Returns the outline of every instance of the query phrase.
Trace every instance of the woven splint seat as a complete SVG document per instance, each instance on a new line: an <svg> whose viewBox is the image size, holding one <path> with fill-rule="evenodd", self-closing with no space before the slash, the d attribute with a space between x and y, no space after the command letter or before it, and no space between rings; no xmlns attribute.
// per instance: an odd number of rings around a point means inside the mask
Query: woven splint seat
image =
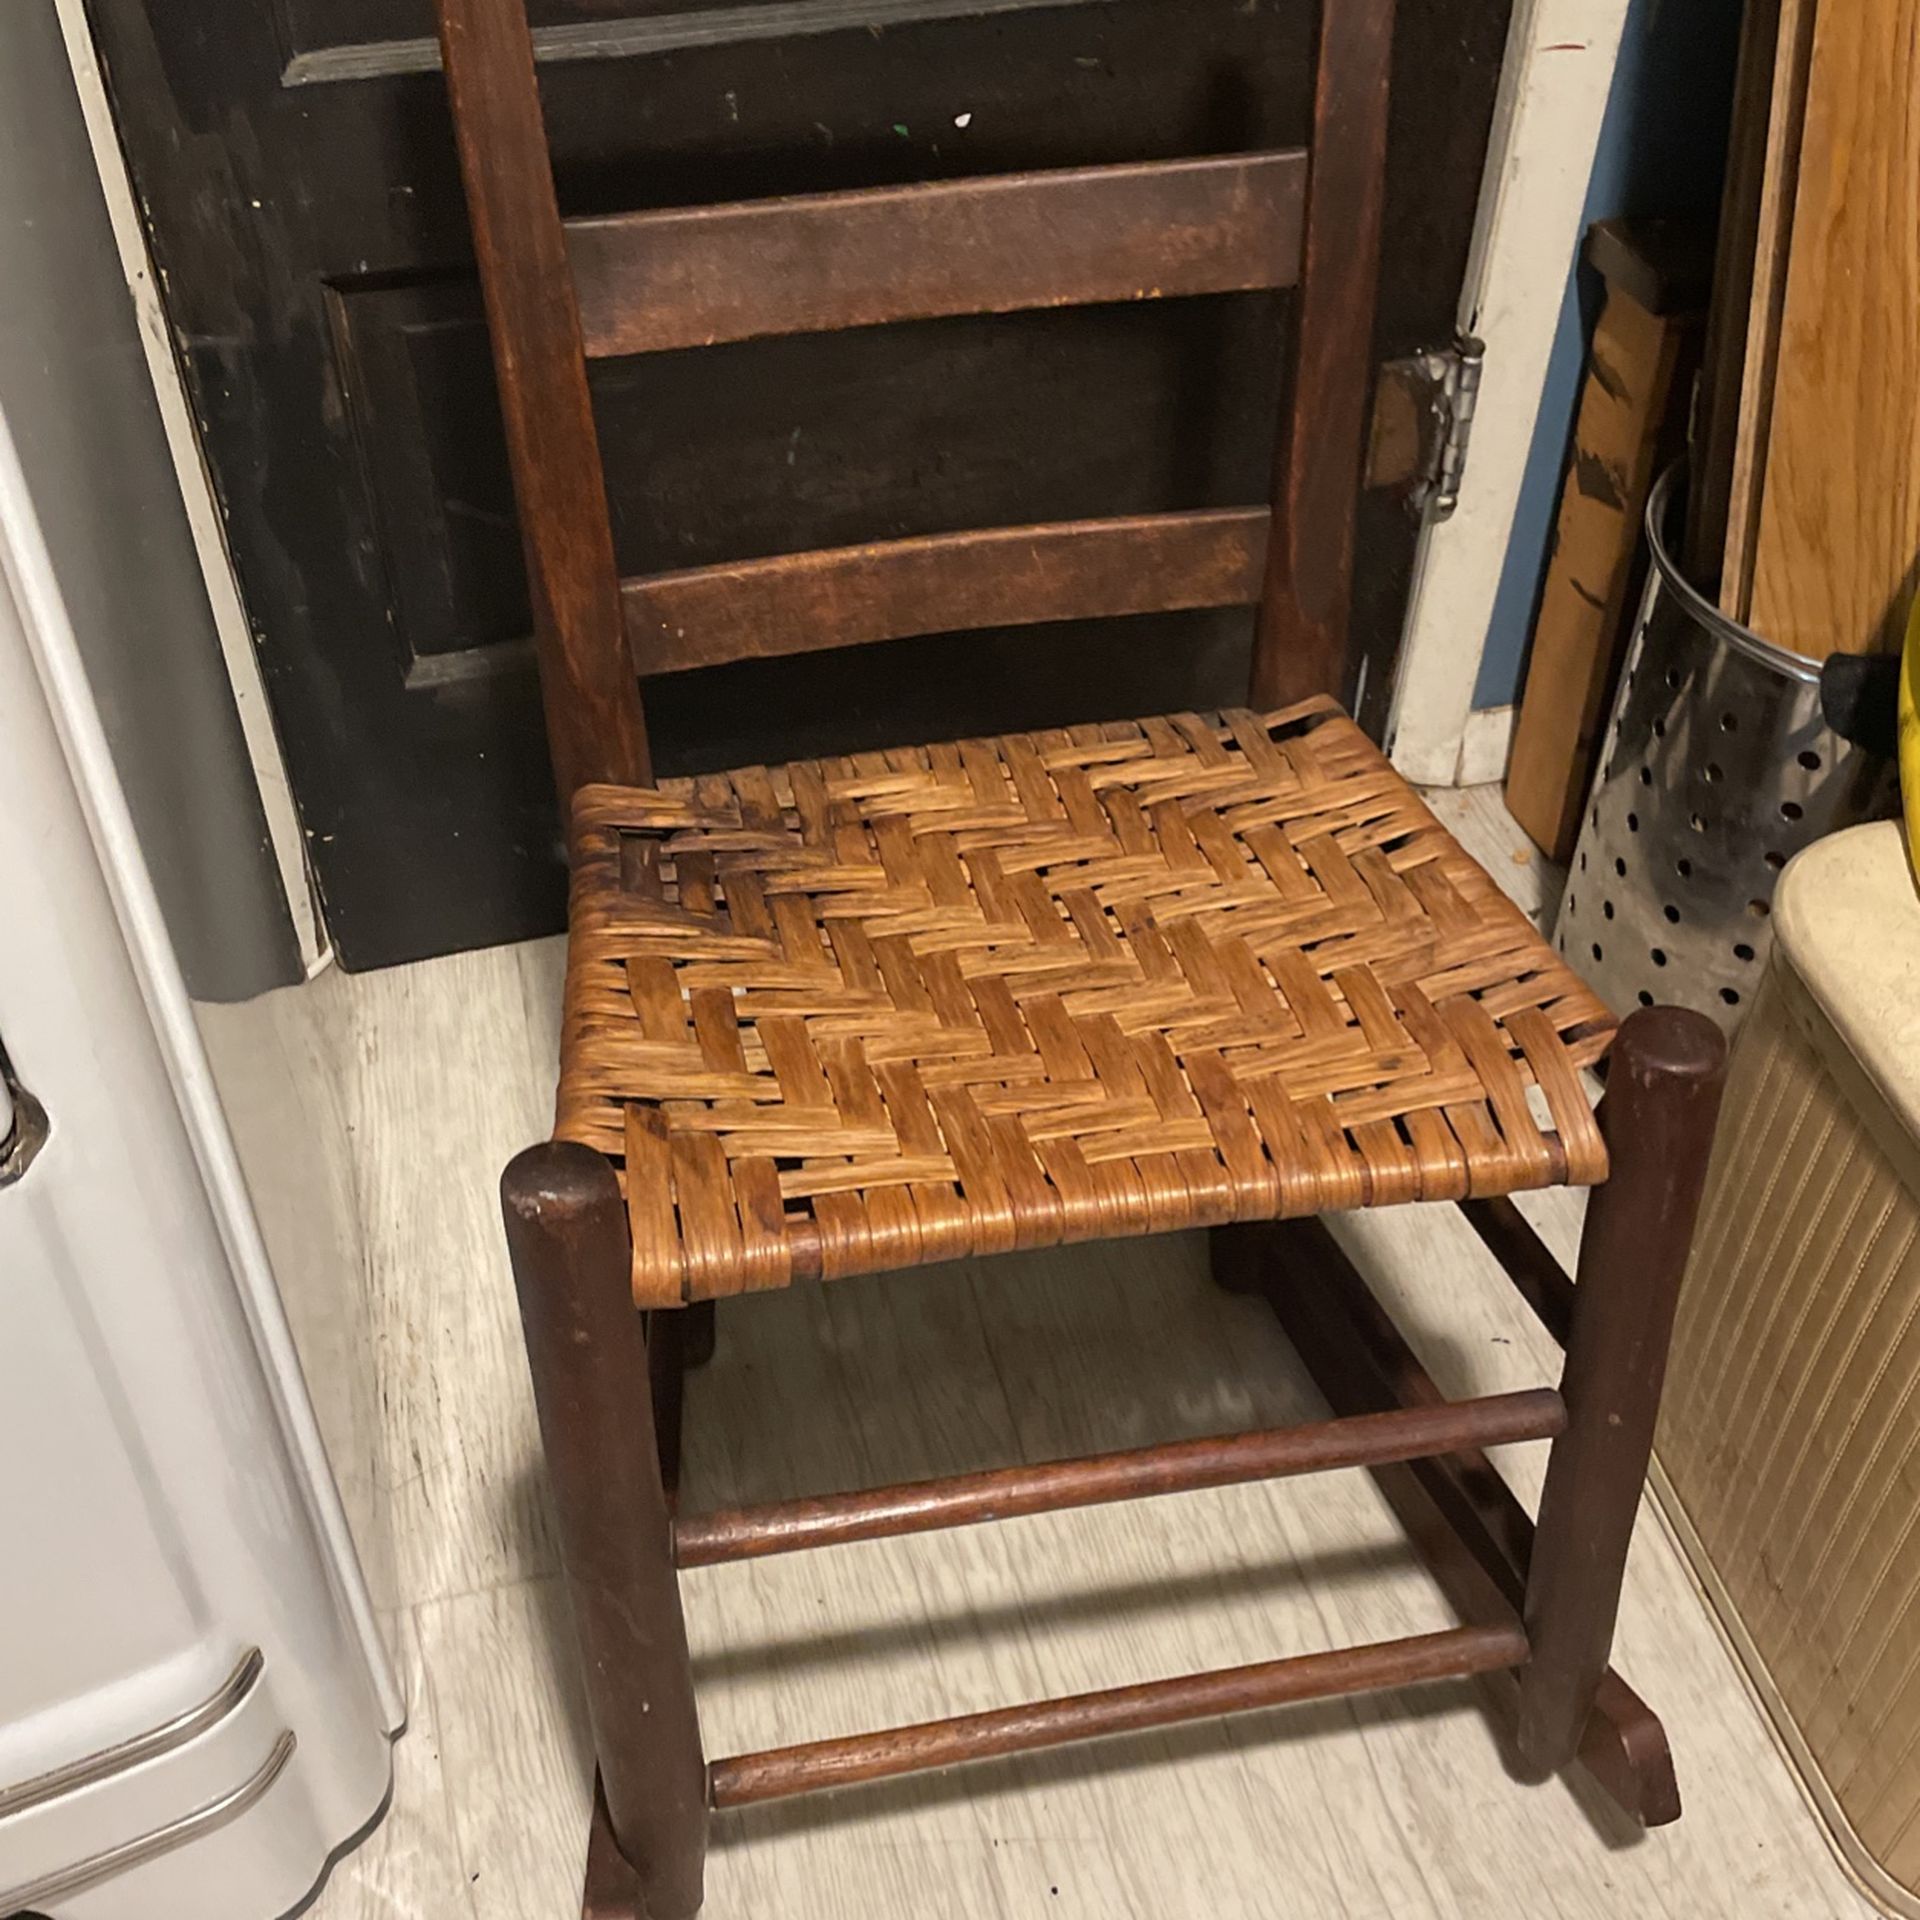
<svg viewBox="0 0 1920 1920"><path fill-rule="evenodd" d="M1578 1071L1606 1051L1612 1019L1331 699L1315 699L1273 714L1182 715L735 771L646 789L587 786L575 800L571 927L558 1132L615 1160L630 1209L636 1302L653 1306L1017 1247L1602 1180L1607 1160Z"/></svg>

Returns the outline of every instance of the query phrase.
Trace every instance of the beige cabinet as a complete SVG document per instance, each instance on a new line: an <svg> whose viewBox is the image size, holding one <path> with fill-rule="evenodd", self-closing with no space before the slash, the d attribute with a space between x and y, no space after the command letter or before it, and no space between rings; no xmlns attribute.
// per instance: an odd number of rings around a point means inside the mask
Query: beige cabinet
<svg viewBox="0 0 1920 1920"><path fill-rule="evenodd" d="M1836 835L1803 852L1784 873L1775 901L1776 941L1767 981L1738 1043L1710 1183L1680 1313L1658 1459L1664 1500L1728 1633L1850 1866L1889 1909L1920 1917L1920 1441L1920 902L1896 826L1882 823Z"/></svg>

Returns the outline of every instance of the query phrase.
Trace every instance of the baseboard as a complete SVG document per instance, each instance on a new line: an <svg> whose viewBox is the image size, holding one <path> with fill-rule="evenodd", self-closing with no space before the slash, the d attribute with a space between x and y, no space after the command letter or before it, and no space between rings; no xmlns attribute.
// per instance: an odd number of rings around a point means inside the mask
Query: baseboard
<svg viewBox="0 0 1920 1920"><path fill-rule="evenodd" d="M1510 705L1474 710L1469 713L1461 742L1458 766L1454 784L1465 787L1499 781L1504 777L1512 745L1516 716L1516 706Z"/></svg>

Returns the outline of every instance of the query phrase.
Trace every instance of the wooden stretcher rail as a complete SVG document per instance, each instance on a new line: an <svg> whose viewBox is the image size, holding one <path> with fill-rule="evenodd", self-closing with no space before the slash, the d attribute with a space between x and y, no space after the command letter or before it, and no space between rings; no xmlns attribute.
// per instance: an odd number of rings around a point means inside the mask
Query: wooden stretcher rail
<svg viewBox="0 0 1920 1920"><path fill-rule="evenodd" d="M1259 595L1271 513L1258 506L984 529L740 561L628 579L621 584L625 622L635 670L643 675L939 632L1255 603Z"/></svg>
<svg viewBox="0 0 1920 1920"><path fill-rule="evenodd" d="M1299 275L1307 166L1303 151L1285 151L1051 171L573 219L565 224L587 355L607 357L908 320L1291 286Z"/></svg>
<svg viewBox="0 0 1920 1920"><path fill-rule="evenodd" d="M710 1804L719 1810L1071 1743L1299 1702L1498 1671L1524 1664L1529 1652L1524 1630L1514 1623L1463 1627L1348 1649L1339 1649L865 1734L752 1753L716 1761L709 1769Z"/></svg>
<svg viewBox="0 0 1920 1920"><path fill-rule="evenodd" d="M1461 1202L1462 1213L1551 1336L1564 1350L1572 1323L1574 1282L1509 1198Z"/></svg>
<svg viewBox="0 0 1920 1920"><path fill-rule="evenodd" d="M674 1528L675 1563L685 1568L1271 1478L1414 1459L1445 1452L1555 1436L1565 1429L1567 1411L1557 1391L1537 1389L1421 1408L1166 1444L1032 1466L1023 1466L678 1518Z"/></svg>
<svg viewBox="0 0 1920 1920"><path fill-rule="evenodd" d="M1233 1290L1263 1294L1315 1382L1336 1410L1351 1414L1388 1407L1446 1404L1441 1391L1322 1221L1304 1220L1234 1230L1222 1245ZM1495 1466L1482 1454L1462 1454L1375 1467L1375 1479L1448 1599L1463 1619L1484 1624L1516 1619L1523 1605L1534 1524ZM1617 1672L1609 1669L1602 1679L1579 1753L1579 1761L1626 1814L1649 1828L1678 1820L1681 1809L1670 1748L1660 1721Z"/></svg>

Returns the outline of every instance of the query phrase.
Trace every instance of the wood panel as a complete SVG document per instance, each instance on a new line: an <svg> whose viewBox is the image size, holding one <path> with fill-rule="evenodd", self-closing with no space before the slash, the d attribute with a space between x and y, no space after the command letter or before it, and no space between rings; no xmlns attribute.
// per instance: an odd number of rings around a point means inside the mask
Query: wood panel
<svg viewBox="0 0 1920 1920"><path fill-rule="evenodd" d="M1555 544L1535 629L1505 788L1509 809L1535 842L1556 862L1569 859L1625 644L1644 512L1687 334L1685 320L1653 312L1615 283L1597 324L1556 529Z"/></svg>
<svg viewBox="0 0 1920 1920"><path fill-rule="evenodd" d="M1721 575L1721 606L1733 618L1744 622L1750 613L1756 538L1801 155L1815 0L1779 0L1766 154L1761 184L1735 445L1726 512L1725 551Z"/></svg>
<svg viewBox="0 0 1920 1920"><path fill-rule="evenodd" d="M1727 166L1718 231L1713 284L1690 461L1684 547L1685 570L1695 584L1711 592L1724 562L1746 372L1746 347L1767 178L1771 102L1782 18L1782 0L1745 0L1737 61Z"/></svg>
<svg viewBox="0 0 1920 1920"><path fill-rule="evenodd" d="M680 570L623 582L628 637L637 671L646 674L879 641L915 634L1249 604L1258 598L1269 516L1266 508L1235 508L962 532Z"/></svg>
<svg viewBox="0 0 1920 1920"><path fill-rule="evenodd" d="M1307 159L1297 151L1053 171L592 217L566 223L588 354L609 357L767 336L957 315L1274 288L1294 284L1299 263Z"/></svg>
<svg viewBox="0 0 1920 1920"><path fill-rule="evenodd" d="M410 564L386 568L390 631L402 673L412 687L500 672L509 649L521 666L532 666L531 611L516 521L484 311L477 286L465 280L330 289L329 318L377 552L409 556Z"/></svg>
<svg viewBox="0 0 1920 1920"><path fill-rule="evenodd" d="M1810 657L1894 648L1900 641L1920 559L1920 161L1920 0L1853 0L1821 6L1815 29L1798 188L1756 546L1751 624L1769 638Z"/></svg>

